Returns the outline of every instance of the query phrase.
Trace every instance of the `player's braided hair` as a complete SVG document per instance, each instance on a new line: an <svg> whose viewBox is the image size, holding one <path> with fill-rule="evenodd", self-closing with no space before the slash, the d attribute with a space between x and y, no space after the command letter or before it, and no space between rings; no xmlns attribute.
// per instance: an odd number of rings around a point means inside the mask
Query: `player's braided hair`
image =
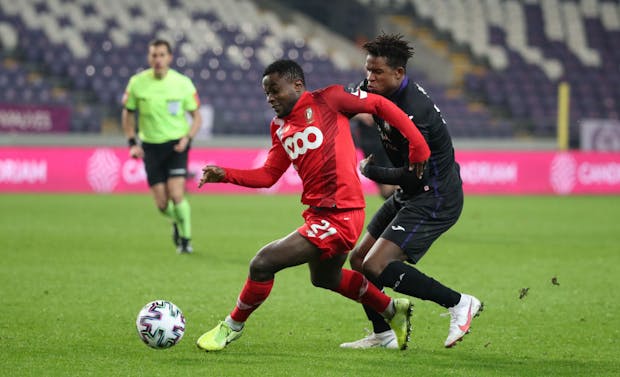
<svg viewBox="0 0 620 377"><path fill-rule="evenodd" d="M387 34L383 33L362 46L364 50L366 50L368 54L377 57L385 57L387 65L394 69L401 67L406 69L407 61L414 55L414 49L407 41L403 40L403 35L399 34Z"/></svg>
<svg viewBox="0 0 620 377"><path fill-rule="evenodd" d="M278 73L281 76L287 79L288 81L293 82L300 79L305 87L305 79L303 69L295 62L291 60L282 60L278 60L272 63L267 67L265 69L263 73L263 77L274 73Z"/></svg>

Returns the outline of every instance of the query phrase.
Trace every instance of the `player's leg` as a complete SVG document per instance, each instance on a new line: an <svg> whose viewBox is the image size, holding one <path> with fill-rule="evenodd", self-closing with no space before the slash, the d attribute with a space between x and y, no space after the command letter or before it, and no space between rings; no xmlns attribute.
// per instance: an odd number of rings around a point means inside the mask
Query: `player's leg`
<svg viewBox="0 0 620 377"><path fill-rule="evenodd" d="M350 254L350 263L353 270L363 272L362 264L368 252L376 241L376 239L390 223L397 213L401 205L392 197L386 201L372 218L367 228L368 232L364 234L361 241L357 244ZM381 315L365 304L363 307L367 317L371 321L372 325L373 331L365 337L355 341L342 343L339 347L346 348L372 348L377 347L394 349L398 348L396 336L384 319ZM371 276L365 276L376 286L382 291L383 287L379 281Z"/></svg>
<svg viewBox="0 0 620 377"><path fill-rule="evenodd" d="M317 254L308 262L313 285L334 291L348 298L359 302L372 308L386 319L395 332L397 340L397 346L401 349L405 349L408 341L410 329L411 303L405 299L397 299L393 300L382 292L359 272L342 268L348 252L355 244L364 223L364 211L360 209L347 211L315 210L310 209L303 214L307 222L297 231L320 250L320 254Z"/></svg>
<svg viewBox="0 0 620 377"><path fill-rule="evenodd" d="M460 298L460 294L444 286L435 280L425 275L411 265L405 263L405 261L416 263L422 258L435 240L455 223L462 207L455 204L456 210L448 212L449 207L444 209L438 205L437 201L434 197L426 199L413 199L405 201L390 224L384 230L367 254L363 263L363 270L366 275L378 280L380 284L392 288L396 291L414 297L435 302L447 308L457 304Z"/></svg>
<svg viewBox="0 0 620 377"><path fill-rule="evenodd" d="M423 201L409 201L398 213L391 226L387 228L368 253L363 263L363 269L365 274L376 278L381 284L392 288L397 292L421 299L432 301L450 310L452 318L448 339L445 344L448 348L468 332L472 316L477 314L481 306L480 302L473 296L464 295L444 285L438 281L426 275L405 261L416 263L420 260L436 239L453 225L459 217L462 206L462 201L456 200L444 204L439 208L432 198L429 202Z"/></svg>
<svg viewBox="0 0 620 377"><path fill-rule="evenodd" d="M413 307L408 299L392 299L377 288L359 272L342 268L346 258L346 254L335 254L328 259L316 258L309 262L312 284L318 287L332 290L352 300L359 302L381 314L383 322L388 324L388 328L395 337L395 348L406 349L411 327L410 320Z"/></svg>
<svg viewBox="0 0 620 377"><path fill-rule="evenodd" d="M363 236L361 241L356 245L349 255L349 262L352 269L359 272L362 272L362 264L368 252L377 239L367 232Z"/></svg>
<svg viewBox="0 0 620 377"><path fill-rule="evenodd" d="M188 158L188 150L180 153L171 150L166 161L167 175L167 188L169 197L173 203L174 211L178 220L176 224L180 236L177 251L180 253L191 253L193 250L190 242L192 237L191 218L191 208L189 202L185 197L185 191L186 179L188 172L187 168ZM170 148L173 148L174 143L171 143Z"/></svg>
<svg viewBox="0 0 620 377"><path fill-rule="evenodd" d="M152 194L153 199L156 206L163 215L170 218L170 219L174 219L173 214L174 211L169 210L172 206L167 205L169 204L166 186L164 182L160 182L154 184L150 186L150 190Z"/></svg>
<svg viewBox="0 0 620 377"><path fill-rule="evenodd" d="M447 308L456 305L460 299L460 294L443 285L432 278L427 276L411 265L405 263L408 257L400 247L393 242L384 238L380 237L371 249L365 259L363 265L364 273L376 279L383 285L392 288L396 291L410 296L425 300L430 300Z"/></svg>
<svg viewBox="0 0 620 377"><path fill-rule="evenodd" d="M197 342L198 347L207 351L217 351L223 349L226 345L240 337L246 320L268 297L273 286L275 274L282 269L306 263L311 259L319 254L319 250L296 231L281 239L274 241L263 247L255 256L250 263L249 275L238 297L235 307L228 316L213 329L200 337Z"/></svg>
<svg viewBox="0 0 620 377"><path fill-rule="evenodd" d="M165 183L161 182L150 186L150 190L155 203L161 214L168 218L171 221L173 229L172 236L173 242L177 247L180 243L180 236L178 230L177 224L179 221L173 202L169 197L167 188Z"/></svg>
<svg viewBox="0 0 620 377"><path fill-rule="evenodd" d="M370 306L379 313L382 313L389 309L391 298L380 291L359 272L347 269L341 269L346 259L346 254L335 254L327 259L322 259L318 256L308 263L309 266L312 284L317 287L331 290L340 294L348 298ZM393 313L387 312L388 316Z"/></svg>
<svg viewBox="0 0 620 377"><path fill-rule="evenodd" d="M175 210L175 207L172 200L168 197L168 191L165 183L164 182L153 184L150 188L155 204L159 210L161 214L170 219L173 229L172 237L173 239L173 243L178 246L180 243L180 237L177 225L180 220L179 219Z"/></svg>
<svg viewBox="0 0 620 377"><path fill-rule="evenodd" d="M155 144L143 143L144 157L144 162L148 183L155 203L161 214L170 219L173 227L173 241L177 246L179 243L179 237L177 224L179 220L176 213L173 203L169 196L166 184L168 177L168 172L166 162L167 155L169 154L169 147L165 144Z"/></svg>
<svg viewBox="0 0 620 377"><path fill-rule="evenodd" d="M470 319L462 319L462 307L457 305L462 299L467 297L449 288L410 265L405 263L403 259L407 257L399 246L390 241L380 237L368 254L364 262L364 273L368 276L374 276L382 285L393 288L397 292L421 299L432 301L447 308L451 308L452 319L449 332L449 337L445 345L450 346L463 337L469 328ZM478 307L465 308L472 310L473 315L477 314ZM467 330L461 331L457 322L462 326L467 326ZM382 338L377 340L387 341L389 332ZM458 318L452 312L459 308L455 314L461 314ZM357 348L368 348L358 344Z"/></svg>
<svg viewBox="0 0 620 377"><path fill-rule="evenodd" d="M178 230L179 238L178 247L177 251L180 253L191 253L193 250L190 242L192 237L191 228L191 208L189 202L184 196L186 180L184 176L173 176L168 179L167 184L167 188L169 196L171 199L172 207L177 219L176 226Z"/></svg>
<svg viewBox="0 0 620 377"><path fill-rule="evenodd" d="M295 231L283 238L272 242L262 248L254 257L250 262L249 271L249 275L241 292L236 306L230 314L231 319L236 322L234 325L240 328L254 310L267 299L274 281L275 275L278 271L290 267L306 263L320 253L315 246Z"/></svg>

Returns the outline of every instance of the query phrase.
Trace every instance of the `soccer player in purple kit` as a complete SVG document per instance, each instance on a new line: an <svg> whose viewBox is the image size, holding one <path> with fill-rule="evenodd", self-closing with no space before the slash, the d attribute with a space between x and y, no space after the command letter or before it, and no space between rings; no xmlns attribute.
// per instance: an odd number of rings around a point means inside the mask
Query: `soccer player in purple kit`
<svg viewBox="0 0 620 377"><path fill-rule="evenodd" d="M410 329L410 318L412 307L408 299L392 299L381 292L360 273L342 268L349 251L355 244L363 228L365 202L357 170L357 160L347 115L360 112L377 114L402 131L408 141L407 166L416 174L421 174L429 154L428 146L417 129L408 126L411 122L399 108L383 97L360 91L349 93L341 86L331 86L311 92L306 90L303 71L297 63L289 60L278 60L264 70L262 82L267 100L276 114L270 125L272 144L264 165L256 169L237 169L208 166L204 167L200 186L212 182L225 182L248 187L271 187L292 164L303 182L302 203L309 207L303 212L304 224L289 234L268 244L259 250L249 264L249 275L230 314L214 328L197 339L197 346L204 351L219 351L241 336L246 320L269 296L277 272L286 268L308 263L312 285L334 291L350 299L363 303L380 314L386 323L396 334L397 347L405 350Z"/></svg>
<svg viewBox="0 0 620 377"><path fill-rule="evenodd" d="M358 90L363 90L380 95L392 101L407 114L411 120L409 128L418 128L430 147L431 154L421 179L419 174L413 174L407 169L408 143L401 130L393 127L390 121L380 116L374 116L383 145L394 168L387 168L375 165L371 155L359 164L363 175L379 183L398 185L399 189L383 204L367 226L367 232L350 255L351 269L362 272L379 288L389 287L400 293L421 299L432 301L448 309L451 317L448 335L444 343L444 347L452 347L469 332L471 321L482 309L482 304L476 297L455 291L423 273L413 266L422 258L436 239L456 223L462 211L464 198L458 164L455 160L451 136L438 108L428 96L424 89L406 75L407 60L413 56L413 48L399 35L382 34L362 46L367 52L365 65L367 76ZM341 348L397 348L394 334L371 308L364 306L367 316L373 324L373 332L360 340L341 344Z"/></svg>

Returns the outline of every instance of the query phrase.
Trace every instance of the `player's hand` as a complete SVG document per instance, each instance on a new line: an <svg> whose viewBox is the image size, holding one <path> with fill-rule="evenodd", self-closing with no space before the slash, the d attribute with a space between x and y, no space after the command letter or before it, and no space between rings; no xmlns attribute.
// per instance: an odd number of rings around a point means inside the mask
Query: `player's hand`
<svg viewBox="0 0 620 377"><path fill-rule="evenodd" d="M224 179L225 175L225 171L221 167L212 165L207 165L202 169L203 175L199 183L199 189L206 183L213 183L220 182Z"/></svg>
<svg viewBox="0 0 620 377"><path fill-rule="evenodd" d="M366 176L366 167L369 165L373 165L374 163L374 155L372 154L370 154L360 162L360 171L362 174L362 175Z"/></svg>
<svg viewBox="0 0 620 377"><path fill-rule="evenodd" d="M179 153L184 152L187 148L189 144L190 140L191 139L187 136L185 136L181 138L178 143L174 146L174 150Z"/></svg>
<svg viewBox="0 0 620 377"><path fill-rule="evenodd" d="M144 157L144 153L143 148L139 145L132 145L129 150L129 154L131 158L140 158L140 159Z"/></svg>
<svg viewBox="0 0 620 377"><path fill-rule="evenodd" d="M409 171L414 171L418 179L422 179L426 165L427 165L428 160L424 160L426 161L410 164L409 167Z"/></svg>

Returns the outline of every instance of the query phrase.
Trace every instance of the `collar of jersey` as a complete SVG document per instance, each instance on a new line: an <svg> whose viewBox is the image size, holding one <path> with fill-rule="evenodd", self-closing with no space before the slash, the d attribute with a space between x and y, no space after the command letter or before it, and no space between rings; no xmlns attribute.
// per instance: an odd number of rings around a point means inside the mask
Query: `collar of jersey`
<svg viewBox="0 0 620 377"><path fill-rule="evenodd" d="M395 92L391 95L388 98L391 100L398 98L400 96L407 86L409 82L409 80L408 76L405 76L399 87L396 92Z"/></svg>

